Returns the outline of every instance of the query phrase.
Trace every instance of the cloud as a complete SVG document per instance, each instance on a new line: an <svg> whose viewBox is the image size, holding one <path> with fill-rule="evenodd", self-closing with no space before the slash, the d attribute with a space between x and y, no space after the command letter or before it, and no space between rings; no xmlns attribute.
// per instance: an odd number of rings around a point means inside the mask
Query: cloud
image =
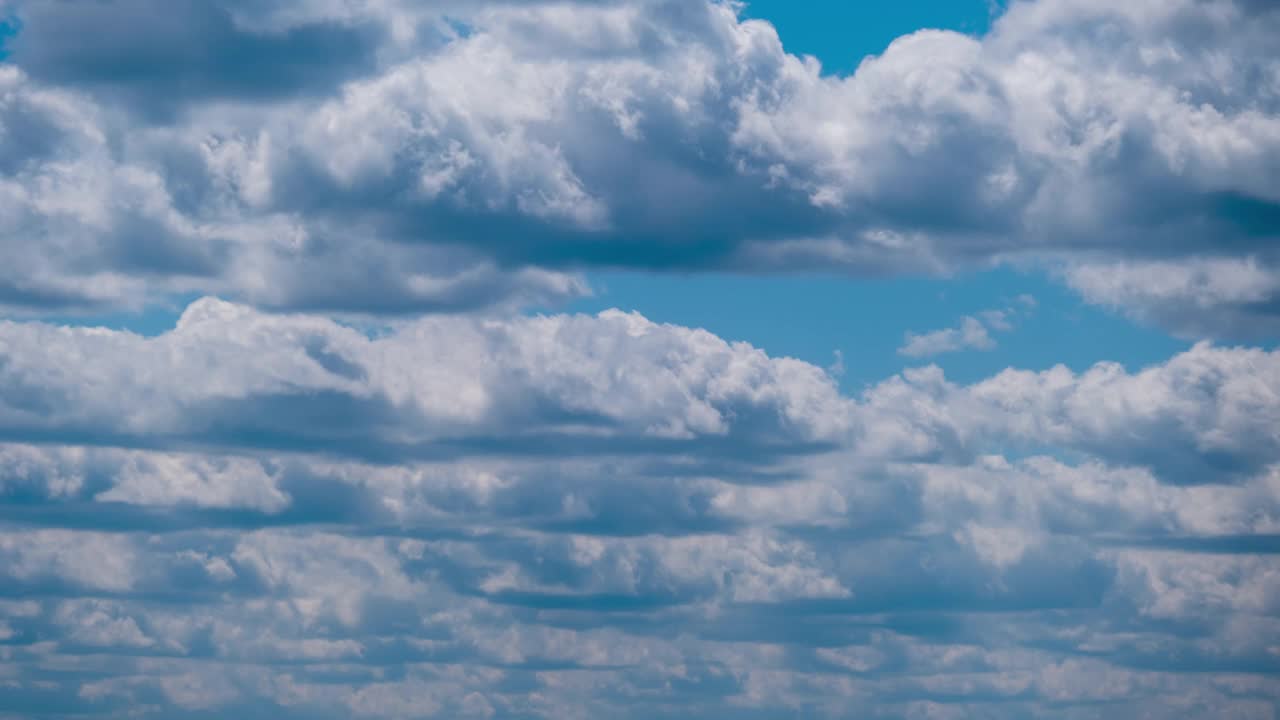
<svg viewBox="0 0 1280 720"><path fill-rule="evenodd" d="M952 382L938 366L915 367L848 396L827 370L708 333L613 310L592 316L511 312L590 292L579 272L597 268L747 272L944 273L1005 263L1051 268L1086 298L1197 338L1268 333L1275 306L1278 102L1273 45L1280 13L1266 1L1016 2L983 38L930 30L903 37L844 78L788 53L770 24L741 18L734 4L655 0L439 2L19 2L0 80L0 307L34 316L186 303L176 327L154 336L20 319L0 322L0 716L632 718L889 717L1270 717L1280 705L1280 351L1203 342L1148 368L1010 369L970 385ZM907 340L907 356L987 344L1035 308L1029 296Z"/></svg>
<svg viewBox="0 0 1280 720"><path fill-rule="evenodd" d="M907 526L916 532L848 543L800 533L799 526L669 538L543 534L486 520L483 533L440 540L305 528L237 533L193 527L157 536L72 533L86 545L133 557L134 573L107 585L74 565L47 565L79 593L109 590L107 598L59 600L30 585L33 556L6 557L7 585L37 600L0 608L16 639L11 651L22 678L45 662L61 664L60 686L78 689L81 712L110 713L113 699L160 714L201 701L214 713L232 708L316 715L400 716L408 699L427 691L440 705L416 706L426 716L453 716L452 705L475 693L498 714L552 716L578 706L662 715L676 698L696 716L712 716L719 707L784 711L798 706L897 708L927 701L972 709L1002 696L1029 711L1106 697L1118 718L1136 706L1222 708L1246 698L1269 703L1274 660L1266 649L1275 636L1268 556L1205 556L1178 550L1122 549L1098 541L1117 531L1161 534L1161 523L1139 492L1166 508L1196 513L1195 490L1158 485L1148 473L1037 460L1010 466L989 460L974 466L923 469L925 514ZM148 598L171 582L157 568L211 591L156 603ZM1219 670L1192 684L1168 658ZM44 530L19 552L51 546L56 538ZM117 662L113 670L88 674L104 654ZM1257 509L1241 496L1238 517L1247 522ZM377 680L378 668L391 664L404 670ZM1268 508L1274 523L1278 497L1272 484ZM647 699L642 690L665 687L661 699ZM1221 694L1226 681L1240 683L1237 693ZM20 696L10 695L5 709L19 710ZM1193 532L1214 533L1227 526L1202 526ZM1089 678L1118 678L1102 686Z"/></svg>
<svg viewBox="0 0 1280 720"><path fill-rule="evenodd" d="M915 368L847 398L822 369L630 313L512 318L430 317L364 332L316 316L271 314L206 298L192 303L175 329L151 339L116 331L13 322L0 326L5 373L0 455L0 676L2 711L36 717L68 712L307 717L492 716L564 717L575 712L690 717L787 713L908 715L926 706L1003 716L1064 714L1081 702L1119 718L1144 708L1172 717L1265 707L1277 701L1276 538L1280 536L1280 446L1275 352L1203 344L1139 372L1104 363L1084 372L1010 370L969 386L950 383L937 368ZM448 442L452 453L423 452Z"/></svg>
<svg viewBox="0 0 1280 720"><path fill-rule="evenodd" d="M14 66L0 66L0 125L6 130L0 152L0 200L5 210L0 231L11 260L0 280L0 302L17 310L85 311L103 307L139 307L199 288L224 290L249 297L264 306L298 306L352 312L401 314L413 311L455 311L495 305L545 302L583 294L586 286L571 276L531 267L506 270L468 250L437 247L399 247L345 234L340 239L288 212L253 206L273 185L265 166L271 142L262 135L258 144L220 136L212 130L145 129L106 122L113 113L75 93L38 86Z"/></svg>
<svg viewBox="0 0 1280 720"><path fill-rule="evenodd" d="M651 323L639 315L610 310L597 316L550 316L503 320L467 317L425 317L375 337L315 316L276 316L207 297L188 306L174 330L155 338L99 329L61 328L35 323L0 323L0 373L5 377L0 424L8 437L140 447L253 447L315 451L388 460L491 453L554 454L696 450L714 456L748 453L757 459L839 443L849 427L847 404L826 372L797 360L772 358L745 344L730 344L704 331ZM94 356L92 366L77 359Z"/></svg>
<svg viewBox="0 0 1280 720"><path fill-rule="evenodd" d="M905 344L898 350L899 354L916 358L968 349L989 350L995 347L995 342L990 336L987 327L982 321L970 316L965 316L958 328L950 328L919 334L907 332Z"/></svg>
<svg viewBox="0 0 1280 720"><path fill-rule="evenodd" d="M973 388L975 395L1017 415L1029 410L1008 429L1016 436L1021 434L1057 442L1065 438L1082 449L1120 461L1146 463L1166 473L1169 479L1181 477L1192 483L1250 472L1264 464L1278 438L1274 432L1254 423L1268 416L1275 395L1275 354L1253 349L1212 347L1203 343L1163 364L1130 374L1115 365L1101 364L1078 376L1058 368L1040 374L1009 370ZM1171 446L1174 437L1190 445L1184 448Z"/></svg>
<svg viewBox="0 0 1280 720"><path fill-rule="evenodd" d="M594 267L687 270L840 270L855 275L976 268L1012 261L1042 265L1161 263L1184 269L1213 254L1272 273L1280 123L1268 49L1280 17L1267 3L1186 1L1112 7L1082 0L1015 3L983 38L930 30L904 36L845 78L823 75L816 62L788 55L771 25L739 18L728 4L647 2L429 4L308 2L287 11L247 1L217 7L189 1L156 14L148 1L122 1L88 10L76 3L17 3L21 27L4 70L5 175L11 221L0 236L17 262L1 293L13 307L135 305L178 293L216 292L265 307L382 314L553 301L585 291L575 271ZM1191 305L1206 310L1237 302L1196 283L1186 285ZM93 21L94 43L63 43L52 30ZM1256 311L1270 317L1271 291L1257 284ZM163 42L134 42L158 23L170 29ZM1125 302L1143 293L1089 293L1085 297ZM61 250L30 257L33 236ZM234 49L244 64L210 63Z"/></svg>
<svg viewBox="0 0 1280 720"><path fill-rule="evenodd" d="M937 367L916 368L872 387L859 399L842 396L828 372L798 360L773 358L745 343L729 343L704 331L653 323L636 314L609 310L596 316L555 315L507 319L430 316L370 335L317 316L268 314L208 297L191 303L174 329L151 339L120 331L10 322L0 324L0 433L9 440L101 445L149 450L238 449L309 452L384 462L493 456L687 455L696 461L768 469L771 463L852 445L871 458L962 458L1010 447L1060 446L1120 462L1144 464L1185 482L1215 481L1258 471L1280 444L1267 418L1280 413L1280 397L1273 388L1280 363L1275 352L1200 344L1164 363L1132 373L1106 362L1078 374L1060 366L1039 373L1012 369L970 386L951 384ZM220 470L192 468L192 497L205 493L197 488ZM146 495L147 471L142 470L129 491Z"/></svg>
<svg viewBox="0 0 1280 720"><path fill-rule="evenodd" d="M1166 362L1131 373L1116 363L1100 363L1078 374L1060 365L1042 372L1010 369L965 388L948 382L936 366L910 370L869 390L861 411L872 418L864 422L863 448L881 453L916 454L926 459L972 457L985 451L1031 450L1055 447L1086 453L1117 463L1151 466L1168 482L1217 483L1252 473L1265 466L1279 439L1266 420L1274 410L1277 354L1257 349L1216 347L1202 342Z"/></svg>
<svg viewBox="0 0 1280 720"><path fill-rule="evenodd" d="M195 0L180 0L162 5L150 0L114 0L109 3L18 3L18 32L6 43L9 59L42 82L88 88L120 95L115 99L147 113L174 112L190 101L208 98L279 99L312 89L328 93L344 81L374 69L381 28L372 23L317 17L274 28L254 27L262 22L251 13L236 13L236 3L221 5ZM82 38L78 43L68 41L73 35Z"/></svg>
<svg viewBox="0 0 1280 720"><path fill-rule="evenodd" d="M1133 372L1105 362L1079 374L1060 366L1039 373L1012 369L970 386L951 384L936 367L917 368L873 386L858 399L842 396L827 371L696 330L653 323L638 315L609 310L596 316L560 315L516 318L428 317L368 334L317 316L268 314L208 297L191 303L174 329L151 339L120 331L15 322L0 323L0 431L9 441L84 444L159 451L260 449L389 462L476 457L688 456L682 461L766 471L785 460L853 445L866 457L959 459L1008 448L1058 446L1120 462L1147 465L1187 482L1216 481L1261 469L1280 442L1265 419L1278 412L1276 352L1200 344L1160 365ZM191 499L214 505L220 475L275 477L271 471L120 458L111 468L132 478L125 493L145 498L155 473L186 477ZM46 472L64 493L86 482L55 466ZM271 506L270 492L254 502Z"/></svg>
<svg viewBox="0 0 1280 720"><path fill-rule="evenodd" d="M1252 339L1275 337L1277 325L1274 311L1280 276L1269 264L1251 258L1203 258L1180 261L1156 261L1076 265L1065 270L1066 282L1090 302L1119 309L1138 320L1159 325L1187 338L1222 336Z"/></svg>
<svg viewBox="0 0 1280 720"><path fill-rule="evenodd" d="M1035 298L1024 293L1004 308L983 311L974 316L966 316L961 319L959 326L918 334L907 331L904 345L897 350L900 355L916 358L965 350L992 350L996 344L990 331L1003 332L1014 330L1014 323L1033 312L1037 304Z"/></svg>

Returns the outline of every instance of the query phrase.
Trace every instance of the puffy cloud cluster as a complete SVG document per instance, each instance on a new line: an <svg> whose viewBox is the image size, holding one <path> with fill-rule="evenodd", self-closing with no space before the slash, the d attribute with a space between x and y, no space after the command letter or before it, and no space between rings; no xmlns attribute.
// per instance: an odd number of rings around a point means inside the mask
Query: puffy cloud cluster
<svg viewBox="0 0 1280 720"><path fill-rule="evenodd" d="M655 323L635 313L530 316L508 311L588 293L581 269L941 272L1008 262L1050 268L1086 298L1196 338L1274 334L1279 282L1280 8L1261 0L1038 0L1013 3L982 38L931 30L904 37L842 78L786 51L770 24L741 18L738 5L700 0L223 0L0 0L0 307L17 316L188 302L175 327L158 335L0 319L0 717L498 718L1023 717L1275 717L1280 700L1280 351L1202 343L1151 368L1011 369L966 386L929 365L846 395L828 371L699 330ZM906 356L985 346L1026 312L1010 306L907 341Z"/></svg>
<svg viewBox="0 0 1280 720"><path fill-rule="evenodd" d="M173 330L150 338L119 331L9 321L0 327L0 580L0 713L224 717L578 717L939 716L1269 716L1280 702L1280 570L1280 352L1203 345L1136 373L1105 363L1084 372L1010 370L969 386L949 382L936 367L909 371L848 398L820 368L628 313L498 319L436 316L364 331L311 315L272 315L221 300L194 301Z"/></svg>
<svg viewBox="0 0 1280 720"><path fill-rule="evenodd" d="M1211 258L1176 261L1165 260L1115 263L1106 265L1080 264L1065 270L1065 278L1087 301L1119 309L1137 319L1169 328L1179 335L1194 338L1223 336L1268 338L1277 336L1275 307L1280 274L1254 258L1242 259Z"/></svg>
<svg viewBox="0 0 1280 720"><path fill-rule="evenodd" d="M1260 325L1222 317L1256 316L1274 325L1280 141L1280 65L1272 47L1280 16L1272 3L1233 0L1115 3L1059 0L1014 3L981 39L939 30L907 35L845 77L824 76L815 60L789 55L771 25L739 17L733 4L699 2L323 2L289 3L123 0L100 2L11 2L15 28L0 75L0 157L5 221L0 242L10 262L0 280L0 299L12 308L146 303L176 292L215 292L265 307L391 313L551 301L586 291L574 271L594 267L776 270L839 267L852 274L953 269L1019 261L1060 267L1085 296L1175 328L1250 336Z"/></svg>
<svg viewBox="0 0 1280 720"><path fill-rule="evenodd" d="M1223 482L1238 473L1251 474L1270 462L1280 445L1276 412L1280 383L1280 355L1254 348L1219 348L1202 342L1164 363L1132 374L1116 363L1100 363L1079 375L1060 365L1041 373L1011 369L971 386L961 387L947 382L937 367L911 370L868 391L869 402L879 413L870 427L892 427L894 431L880 433L884 448L911 448L951 458L1003 447L1021 452L1038 447L1059 447L1122 463L1138 463L1152 467L1167 481L1184 483Z"/></svg>
<svg viewBox="0 0 1280 720"><path fill-rule="evenodd" d="M502 320L460 316L428 316L373 337L320 317L268 315L208 297L189 306L172 331L155 338L93 328L69 328L33 323L0 322L1 427L10 436L151 446L167 443L218 446L252 443L271 449L295 449L398 459L469 453L470 447L504 452L570 454L687 446L706 454L792 451L840 441L850 423L845 401L824 371L793 359L774 359L745 344L730 344L706 332L651 323L639 315L610 311L597 316L556 316Z"/></svg>

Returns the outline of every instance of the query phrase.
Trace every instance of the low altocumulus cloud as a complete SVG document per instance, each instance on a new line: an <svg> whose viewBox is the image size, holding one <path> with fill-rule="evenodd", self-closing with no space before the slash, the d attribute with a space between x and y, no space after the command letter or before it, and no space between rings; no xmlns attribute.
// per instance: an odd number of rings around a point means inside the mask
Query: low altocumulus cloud
<svg viewBox="0 0 1280 720"><path fill-rule="evenodd" d="M930 30L903 37L845 78L822 75L816 62L789 55L771 25L740 19L731 5L697 2L275 3L12 2L15 33L0 71L5 268L0 297L11 308L145 303L171 293L215 292L265 307L390 313L550 301L585 292L574 272L591 267L766 270L840 267L852 274L953 270L1015 260L1061 268L1086 297L1171 327L1248 336L1259 325L1219 320L1245 312L1273 325L1280 155L1280 102L1272 40L1280 30L1280 13L1271 3L1187 0L1118 4L1065 0L1014 3L983 38ZM1217 291L1211 279L1236 267L1252 273L1248 296ZM1195 281L1148 283L1152 262Z"/></svg>
<svg viewBox="0 0 1280 720"><path fill-rule="evenodd" d="M64 713L277 717L713 717L971 714L1129 717L1141 710L1163 717L1270 713L1279 699L1280 581L1273 558L1280 549L1280 353L1204 344L1137 373L1104 363L1084 372L1010 370L969 386L949 382L936 367L913 369L849 398L821 368L629 313L515 318L433 317L365 332L309 315L274 315L206 298L190 305L176 328L152 339L118 331L11 322L1 326L0 587L1 710L28 718Z"/></svg>

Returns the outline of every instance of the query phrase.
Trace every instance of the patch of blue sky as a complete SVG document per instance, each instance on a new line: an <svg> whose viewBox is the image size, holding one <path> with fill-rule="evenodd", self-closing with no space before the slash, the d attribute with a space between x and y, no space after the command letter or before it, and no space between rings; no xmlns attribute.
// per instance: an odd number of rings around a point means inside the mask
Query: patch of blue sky
<svg viewBox="0 0 1280 720"><path fill-rule="evenodd" d="M19 20L15 17L11 16L7 17L0 14L0 62L5 61L9 55L9 51L7 47L7 43L9 39L17 35L21 26ZM4 11L0 5L0 13Z"/></svg>
<svg viewBox="0 0 1280 720"><path fill-rule="evenodd" d="M149 304L143 308L135 310L124 309L106 312L90 313L47 314L34 317L42 322L59 325L96 327L130 332L147 337L154 337L174 329L180 316L190 303L199 298L201 294L184 294Z"/></svg>
<svg viewBox="0 0 1280 720"><path fill-rule="evenodd" d="M853 393L909 367L937 363L951 380L969 384L1009 367L1043 370L1060 363L1079 372L1102 360L1119 362L1132 370L1159 362L1190 346L1162 332L1138 325L1110 311L1083 303L1074 293L1046 277L1006 268L950 277L904 277L857 280L838 276L815 277L598 273L591 276L596 295L572 303L570 310L593 313L611 307L637 311L655 321L703 328L729 340L749 342L773 355L798 358L824 367L834 364L837 349L843 357L842 388ZM1035 310L1021 314L1007 331L990 330L994 348L961 350L932 357L910 358L899 354L907 332L921 333L957 326L963 317L1016 305L1023 294L1036 298Z"/></svg>
<svg viewBox="0 0 1280 720"><path fill-rule="evenodd" d="M747 0L744 10L745 17L769 20L777 29L785 47L792 54L814 56L821 61L824 72L843 75L852 72L867 55L880 54L895 38L923 29L945 29L979 36L987 31L1003 3L995 0L899 0L887 3L852 0Z"/></svg>

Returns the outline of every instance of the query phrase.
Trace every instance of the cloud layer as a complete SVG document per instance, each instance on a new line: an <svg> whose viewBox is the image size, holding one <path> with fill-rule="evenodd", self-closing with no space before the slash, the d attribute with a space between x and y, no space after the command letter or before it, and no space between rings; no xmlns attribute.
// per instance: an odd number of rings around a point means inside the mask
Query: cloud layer
<svg viewBox="0 0 1280 720"><path fill-rule="evenodd" d="M732 5L681 2L303 3L169 3L161 13L150 0L11 4L17 31L0 70L4 222L0 238L10 262L0 284L0 300L30 309L147 303L173 293L215 292L264 307L388 314L548 301L585 291L575 271L595 267L759 271L838 268L854 275L965 269L1013 261L1060 268L1084 295L1178 330L1253 336L1259 324L1219 321L1245 312L1272 325L1280 156L1280 75L1270 41L1280 29L1280 14L1271 3L1187 0L1126 4L1063 0L1014 3L984 38L927 30L901 38L846 77L823 76L816 62L787 54L771 25L738 18ZM1153 262L1191 279L1248 271L1248 292L1220 292L1212 279L1171 282L1148 277Z"/></svg>
<svg viewBox="0 0 1280 720"><path fill-rule="evenodd" d="M312 315L268 315L244 306L205 298L190 305L176 328L152 339L117 331L10 322L0 326L0 513L0 677L6 688L0 712L34 718L65 713L275 717L677 717L1024 716L1267 716L1280 700L1280 573L1280 353L1205 344L1137 373L1104 363L1082 373L1007 371L972 385L951 384L935 366L909 371L848 398L820 368L628 313L503 319L432 317L364 333Z"/></svg>
<svg viewBox="0 0 1280 720"><path fill-rule="evenodd" d="M929 29L901 38L843 78L788 52L770 24L741 18L737 4L692 0L304 0L285 4L260 0L0 0L0 311L0 486L0 717L389 718L1127 718L1275 717L1280 694L1280 350L1219 344L1223 338L1274 337L1280 305L1280 7L1260 0L1015 1L982 38ZM952 273L1004 264L1047 270L1086 299L1199 341L1151 367L1012 368L967 385L929 364L846 394L829 371L712 334L623 312L530 315L527 310L591 292L581 273L600 268L689 272ZM905 339L904 356L988 347L1035 305L1025 301ZM163 305L186 307L174 327L154 336L39 319Z"/></svg>

